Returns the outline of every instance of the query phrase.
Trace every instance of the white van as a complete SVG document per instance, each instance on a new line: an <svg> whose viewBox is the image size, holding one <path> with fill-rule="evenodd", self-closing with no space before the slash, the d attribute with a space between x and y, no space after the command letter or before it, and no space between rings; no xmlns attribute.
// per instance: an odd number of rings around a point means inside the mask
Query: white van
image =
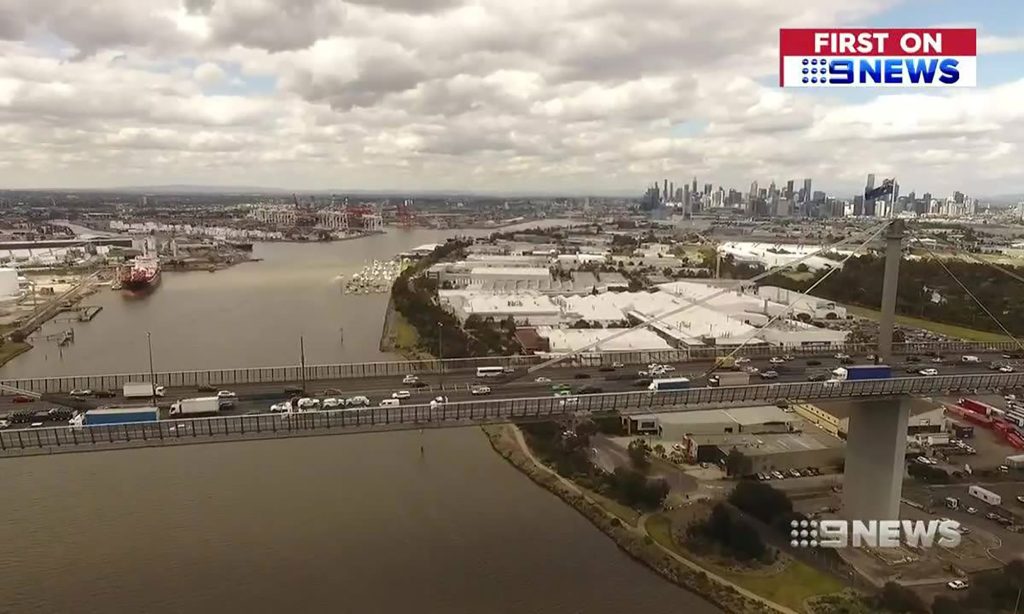
<svg viewBox="0 0 1024 614"><path fill-rule="evenodd" d="M393 398L389 398L387 399L383 399L379 404L380 407L384 407L399 406L401 400Z"/></svg>
<svg viewBox="0 0 1024 614"><path fill-rule="evenodd" d="M977 356L971 355L964 355L960 358L962 363L979 363L981 359Z"/></svg>

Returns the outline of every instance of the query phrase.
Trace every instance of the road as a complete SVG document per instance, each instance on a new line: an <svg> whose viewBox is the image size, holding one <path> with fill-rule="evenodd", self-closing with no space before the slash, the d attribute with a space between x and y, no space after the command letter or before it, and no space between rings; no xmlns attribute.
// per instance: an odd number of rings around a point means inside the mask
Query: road
<svg viewBox="0 0 1024 614"><path fill-rule="evenodd" d="M451 373L421 376L420 380L425 386L418 388L403 384L400 376L352 378L306 382L309 396L346 398L359 395L368 397L373 405L401 390L408 390L412 397L402 403L423 404L440 395L446 396L450 401L463 401L481 398L510 398L548 396L554 384L565 384L577 389L582 386L594 386L602 392L622 392L643 390L644 386L637 383L643 367L630 366L612 371L603 371L599 368L553 367L538 374L526 374L522 368L511 378L476 378L475 370L464 369ZM239 396L235 407L225 412L229 415L268 410L270 405L295 395L285 391L288 386L299 386L298 382L235 384L229 388ZM797 359L780 364L771 364L769 359L753 359L743 367L754 367L760 372L774 370L780 375L769 382L791 382L805 381L810 373L826 373L840 365L839 359L829 358ZM902 361L893 365L894 377L909 377L905 370L909 367L936 367L941 374L991 373L985 368L989 361L1002 360L999 354L980 355L981 364L913 362ZM672 365L675 370L662 377L689 377L696 386L706 385L705 374L714 367L712 361L677 363ZM2 396L0 400L0 416L19 410L39 411L56 406L57 401L44 399L30 403L14 403L12 396ZM195 388L173 387L167 389L159 404L165 406L178 399L212 394ZM85 399L89 406L144 405L148 399L128 399L118 396L104 399ZM473 397L471 389L479 383L491 387L489 397ZM768 382L757 375L751 375L751 384ZM538 382L538 378L551 380Z"/></svg>

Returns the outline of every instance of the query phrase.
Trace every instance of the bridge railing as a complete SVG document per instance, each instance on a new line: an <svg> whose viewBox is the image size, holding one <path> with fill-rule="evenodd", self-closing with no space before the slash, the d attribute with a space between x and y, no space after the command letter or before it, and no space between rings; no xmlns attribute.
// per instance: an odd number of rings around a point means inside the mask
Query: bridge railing
<svg viewBox="0 0 1024 614"><path fill-rule="evenodd" d="M24 429L0 431L0 453L10 455L65 449L93 450L204 441L223 441L349 431L361 428L407 427L477 424L524 419L541 419L577 412L654 413L700 409L711 404L735 404L768 403L780 400L867 399L913 394L947 394L959 392L1015 389L1024 386L1024 374L1014 373L904 378L845 382L802 382L656 392L642 391L577 396L574 402L565 397L544 397L480 400L452 403L438 406L418 405L323 411L284 416L272 414L241 415L163 420L153 423Z"/></svg>
<svg viewBox="0 0 1024 614"><path fill-rule="evenodd" d="M155 379L158 384L170 387L226 386L244 384L274 384L347 379L369 377L399 376L407 374L426 374L466 372L481 366L507 366L518 368L533 366L547 360L551 355L518 355L514 356L447 359L442 360L390 361L309 365L305 367L305 379L300 365L163 372L156 372ZM618 362L629 365L705 361L730 354L734 347L697 347L687 349L655 351L618 351L580 354L559 363L559 367L595 367ZM74 389L119 390L127 382L151 381L150 373L140 371L131 373L63 376L1 380L3 386L40 393L68 392ZM814 344L795 348L783 348L765 345L744 347L738 354L749 357L766 357L783 354L805 357L826 356L838 352L862 356L876 351L874 344L848 344L840 346ZM896 344L893 351L899 354L998 351L1017 350L1013 342L942 342ZM10 393L0 386L0 396Z"/></svg>

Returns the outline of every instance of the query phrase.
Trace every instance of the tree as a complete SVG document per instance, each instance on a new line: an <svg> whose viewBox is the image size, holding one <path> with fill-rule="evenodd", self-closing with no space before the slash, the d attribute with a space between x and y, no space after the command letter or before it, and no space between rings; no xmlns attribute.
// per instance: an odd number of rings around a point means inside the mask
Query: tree
<svg viewBox="0 0 1024 614"><path fill-rule="evenodd" d="M892 612L903 614L929 614L929 609L918 595L912 590L894 582L887 582L877 597L878 606Z"/></svg>
<svg viewBox="0 0 1024 614"><path fill-rule="evenodd" d="M947 596L938 596L933 600L931 608L932 614L963 614L967 609L957 601Z"/></svg>
<svg viewBox="0 0 1024 614"><path fill-rule="evenodd" d="M765 483L754 481L740 481L732 492L728 499L734 506L767 524L773 524L782 519L792 515L793 511L792 503L786 494Z"/></svg>
<svg viewBox="0 0 1024 614"><path fill-rule="evenodd" d="M801 273L806 273L810 270L809 269L808 265L805 263L801 263L795 268L796 272Z"/></svg>
<svg viewBox="0 0 1024 614"><path fill-rule="evenodd" d="M663 445L659 443L660 444L656 444L653 448L653 452L660 457L663 457L665 454L665 449Z"/></svg>
<svg viewBox="0 0 1024 614"><path fill-rule="evenodd" d="M728 475L734 477L742 475L747 465L747 456L740 452L734 446L730 451L726 458L726 470Z"/></svg>
<svg viewBox="0 0 1024 614"><path fill-rule="evenodd" d="M649 469L650 463L650 449L647 444L643 439L635 439L628 444L627 450L631 463L638 471L645 472Z"/></svg>

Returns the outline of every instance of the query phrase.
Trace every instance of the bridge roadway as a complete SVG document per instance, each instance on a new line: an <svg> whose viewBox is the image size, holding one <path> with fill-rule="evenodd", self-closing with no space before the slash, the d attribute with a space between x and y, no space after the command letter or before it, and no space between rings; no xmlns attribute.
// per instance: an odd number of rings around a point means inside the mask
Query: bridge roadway
<svg viewBox="0 0 1024 614"><path fill-rule="evenodd" d="M985 373L845 382L791 382L720 388L693 388L684 390L656 392L645 391L613 392L577 396L575 401L551 396L477 399L451 402L435 407L425 404L324 411L287 415L260 413L227 415L205 418L178 418L151 423L110 425L77 428L65 426L45 428L11 429L0 432L0 456L10 456L118 449L138 447L247 440L402 429L458 427L517 420L542 420L574 414L647 413L701 409L722 405L739 406L773 402L784 399L878 399L906 395L934 395L966 392L1019 389L1024 386L1024 373L1000 374Z"/></svg>
<svg viewBox="0 0 1024 614"><path fill-rule="evenodd" d="M520 367L512 382L499 378L477 378L474 369L459 369L452 373L423 375L419 377L426 386L417 388L402 383L402 375L308 381L306 388L310 395L322 398L365 396L374 404L400 390L408 390L412 396L405 404L425 403L442 394L450 401L474 399L469 390L476 384L489 385L492 398L510 398L550 395L553 384L566 384L576 388L582 386L595 386L603 392L626 392L643 390L635 384L643 367L627 366L610 372L602 371L600 367L554 367L535 374L525 374L525 367ZM223 412L228 415L269 410L269 405L294 396L284 390L299 383L294 382L264 382L223 386L239 395L235 409ZM767 358L753 358L748 365L761 371L774 370L779 373L778 383L806 381L808 373L820 373L830 371L841 364L833 356L806 359L798 358L780 365L772 365ZM46 394L42 400L32 403L14 403L12 396L0 397L0 414L18 410L34 410L47 409L57 404L90 407L146 404L147 399L125 399L119 396L101 399L88 398L74 401L60 394ZM966 374L986 372L985 362L1002 359L999 353L978 354L982 364L933 364L924 359L920 362L909 363L904 361L893 365L894 371L903 372L908 366L937 368L942 374ZM712 367L713 361L676 362L674 371L662 377L689 377L697 386L702 384L700 377ZM209 395L192 386L173 386L168 388L159 403L164 408L177 399ZM751 384L761 381L758 374L751 375ZM534 381L539 377L552 380L544 383ZM821 363L809 365L807 361Z"/></svg>

